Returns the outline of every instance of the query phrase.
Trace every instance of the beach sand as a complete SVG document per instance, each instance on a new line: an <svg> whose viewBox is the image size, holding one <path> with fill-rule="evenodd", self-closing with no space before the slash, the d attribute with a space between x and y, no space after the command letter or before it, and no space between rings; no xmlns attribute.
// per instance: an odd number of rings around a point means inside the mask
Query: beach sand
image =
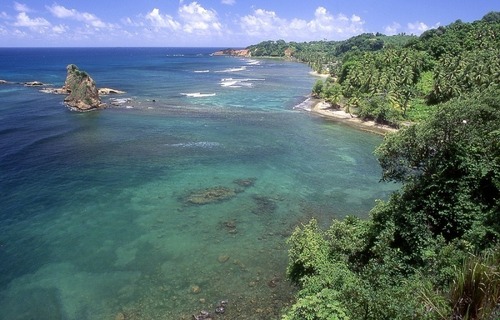
<svg viewBox="0 0 500 320"><path fill-rule="evenodd" d="M313 113L321 116L329 120L341 122L360 129L378 134L384 135L390 133L398 131L398 129L389 126L378 124L373 121L366 121L359 119L356 115L352 115L348 113L341 109L337 109L333 108L330 104L321 99L317 99L311 98L310 103L311 107L309 111Z"/></svg>

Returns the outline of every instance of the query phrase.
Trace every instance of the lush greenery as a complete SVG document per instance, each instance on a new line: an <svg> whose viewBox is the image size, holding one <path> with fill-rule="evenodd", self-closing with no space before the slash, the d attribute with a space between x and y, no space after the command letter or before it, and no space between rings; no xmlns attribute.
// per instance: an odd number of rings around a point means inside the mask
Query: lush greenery
<svg viewBox="0 0 500 320"><path fill-rule="evenodd" d="M449 26L427 32L403 46L363 52L346 53L336 80L332 78L314 85L313 93L326 97L336 104L346 104L361 115L383 121L402 119L412 112L413 102L428 109L428 115L419 121L387 136L375 152L383 170L382 180L398 182L403 186L386 201L379 201L371 211L368 221L353 217L333 221L329 227L319 226L316 219L296 228L290 239L288 276L299 288L296 301L285 313L283 320L314 319L481 319L500 319L500 90L499 13L490 13L480 21L468 24L458 21ZM446 89L443 81L454 89Z"/></svg>
<svg viewBox="0 0 500 320"><path fill-rule="evenodd" d="M498 88L469 98L452 100L439 106L436 111L427 121L402 129L399 133L388 136L376 152L384 172L383 179L401 182L403 187L386 202L379 202L371 212L371 219L365 220L349 217L341 221L335 220L328 230L322 231L315 221L296 229L289 241L290 245L288 275L301 289L296 303L283 319L298 319L495 319L492 315L495 310L499 313L500 253L500 92Z"/></svg>
<svg viewBox="0 0 500 320"><path fill-rule="evenodd" d="M433 105L495 86L500 82L500 19L498 13L493 12L472 23L464 23L459 20L445 27L429 30L418 37L402 35L390 37L378 34L362 34L344 41L320 41L305 43L287 43L283 40L275 41L267 41L248 48L254 56L285 56L309 63L314 70L321 73L328 73L332 77L325 81L318 80L312 93L338 107L344 106L348 112L353 112L362 118L396 126L406 122L424 118Z"/></svg>

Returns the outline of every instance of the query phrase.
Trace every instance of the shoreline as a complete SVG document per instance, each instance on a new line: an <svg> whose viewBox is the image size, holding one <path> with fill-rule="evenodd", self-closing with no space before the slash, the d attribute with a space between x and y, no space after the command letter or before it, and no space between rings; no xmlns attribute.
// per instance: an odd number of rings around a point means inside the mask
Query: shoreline
<svg viewBox="0 0 500 320"><path fill-rule="evenodd" d="M343 123L361 130L381 135L385 135L389 133L397 132L400 129L398 129L385 125L378 124L373 121L365 121L360 119L355 115L350 114L341 109L333 109L330 104L321 99L309 97L296 109L301 109L322 117L328 120Z"/></svg>

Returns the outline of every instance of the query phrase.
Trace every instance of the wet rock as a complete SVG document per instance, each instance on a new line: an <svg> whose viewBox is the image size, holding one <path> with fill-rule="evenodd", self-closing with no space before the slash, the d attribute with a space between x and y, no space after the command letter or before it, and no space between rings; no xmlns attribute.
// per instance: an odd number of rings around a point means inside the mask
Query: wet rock
<svg viewBox="0 0 500 320"><path fill-rule="evenodd" d="M203 205L207 204L220 202L228 200L234 197L237 193L233 189L221 186L216 186L214 187L198 190L193 191L185 197L184 202L189 204L196 205Z"/></svg>
<svg viewBox="0 0 500 320"><path fill-rule="evenodd" d="M56 94L68 94L68 91L66 89L60 88L45 88L38 90L43 93Z"/></svg>
<svg viewBox="0 0 500 320"><path fill-rule="evenodd" d="M44 86L44 83L37 81L32 81L30 82L25 82L24 85L27 86L31 87L34 86Z"/></svg>
<svg viewBox="0 0 500 320"><path fill-rule="evenodd" d="M123 94L127 92L123 91L122 91L110 88L99 88L98 91L99 95L103 95L118 94Z"/></svg>
<svg viewBox="0 0 500 320"><path fill-rule="evenodd" d="M118 98L113 98L109 100L111 104L111 105L116 106L121 106L132 102L133 100L130 98L124 98L116 99Z"/></svg>

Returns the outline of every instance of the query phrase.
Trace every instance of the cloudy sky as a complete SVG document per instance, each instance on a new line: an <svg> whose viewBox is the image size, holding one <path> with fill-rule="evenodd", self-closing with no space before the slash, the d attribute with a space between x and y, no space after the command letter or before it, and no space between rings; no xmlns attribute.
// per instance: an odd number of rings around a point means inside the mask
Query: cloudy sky
<svg viewBox="0 0 500 320"><path fill-rule="evenodd" d="M450 23L458 19L467 22L477 20L490 11L500 11L500 1L494 0L273 0L98 0L22 0L16 1L0 0L0 47L49 46L180 46L243 47L266 40L306 41L317 40L342 40L364 32L380 32L386 34L406 33L419 35L425 30Z"/></svg>

